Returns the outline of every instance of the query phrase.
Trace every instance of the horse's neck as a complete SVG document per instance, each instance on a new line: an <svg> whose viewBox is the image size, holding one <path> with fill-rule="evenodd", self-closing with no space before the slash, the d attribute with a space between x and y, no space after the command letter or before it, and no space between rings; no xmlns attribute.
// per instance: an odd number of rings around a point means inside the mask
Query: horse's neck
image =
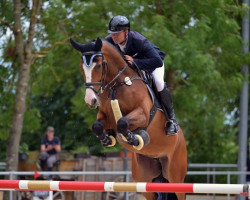
<svg viewBox="0 0 250 200"><path fill-rule="evenodd" d="M121 55L114 49L113 50L111 46L105 46L107 47L103 49L104 57L108 64L108 70L109 70L107 75L106 80L109 81L113 79L126 65L126 63L123 59ZM127 73L125 72L124 72L120 75L122 76Z"/></svg>

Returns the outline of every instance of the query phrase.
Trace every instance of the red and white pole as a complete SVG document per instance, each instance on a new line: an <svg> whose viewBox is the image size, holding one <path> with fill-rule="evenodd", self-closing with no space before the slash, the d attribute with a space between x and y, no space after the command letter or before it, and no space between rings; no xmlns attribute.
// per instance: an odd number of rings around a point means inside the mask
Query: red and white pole
<svg viewBox="0 0 250 200"><path fill-rule="evenodd" d="M55 191L91 191L122 192L165 192L188 193L202 193L225 194L236 194L249 195L249 185L245 184L209 184L187 183L163 183L129 182L91 182L69 181L48 181L26 180L0 180L0 190L30 190L32 191L36 190Z"/></svg>

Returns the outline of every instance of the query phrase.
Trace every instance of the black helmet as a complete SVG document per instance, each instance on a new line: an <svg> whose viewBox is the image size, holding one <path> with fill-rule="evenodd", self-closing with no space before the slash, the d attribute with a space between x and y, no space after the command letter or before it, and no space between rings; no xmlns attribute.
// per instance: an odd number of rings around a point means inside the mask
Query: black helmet
<svg viewBox="0 0 250 200"><path fill-rule="evenodd" d="M108 29L108 33L117 33L125 30L129 30L130 28L130 23L128 19L126 18L128 17L118 15L114 17L110 20Z"/></svg>

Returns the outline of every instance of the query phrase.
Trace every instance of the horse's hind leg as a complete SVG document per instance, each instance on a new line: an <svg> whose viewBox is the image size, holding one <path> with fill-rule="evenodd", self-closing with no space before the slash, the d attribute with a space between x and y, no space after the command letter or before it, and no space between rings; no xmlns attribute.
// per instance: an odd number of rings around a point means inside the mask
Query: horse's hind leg
<svg viewBox="0 0 250 200"><path fill-rule="evenodd" d="M134 181L139 182L152 182L153 179L161 174L161 167L158 160L153 158L150 158L140 154L133 153L132 156L132 174ZM156 193L143 193L143 196L148 200L157 200L157 196Z"/></svg>
<svg viewBox="0 0 250 200"><path fill-rule="evenodd" d="M166 179L167 176L168 181L171 183L183 183L187 172L187 154L185 141L182 132L180 132L179 135L180 135L179 142L177 145L177 148L176 146L175 151L172 156L168 158L168 168L164 167L165 169L169 169L167 171L163 171L163 174ZM185 193L176 193L178 200L185 200ZM161 160L162 165L165 166L167 165L166 160Z"/></svg>

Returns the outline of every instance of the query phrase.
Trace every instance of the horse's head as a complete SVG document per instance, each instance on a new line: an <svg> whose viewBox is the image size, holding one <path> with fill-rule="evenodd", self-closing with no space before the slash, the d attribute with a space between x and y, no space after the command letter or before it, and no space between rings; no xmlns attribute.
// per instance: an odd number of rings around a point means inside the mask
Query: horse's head
<svg viewBox="0 0 250 200"><path fill-rule="evenodd" d="M84 45L77 42L72 39L70 39L70 41L73 47L77 50L81 52L82 56L81 68L83 73L84 78L86 87L85 101L90 107L91 108L95 108L99 105L99 101L96 94L100 87L103 72L103 63L102 65L103 56L101 51L102 45L102 40L98 37L97 40L88 44Z"/></svg>

